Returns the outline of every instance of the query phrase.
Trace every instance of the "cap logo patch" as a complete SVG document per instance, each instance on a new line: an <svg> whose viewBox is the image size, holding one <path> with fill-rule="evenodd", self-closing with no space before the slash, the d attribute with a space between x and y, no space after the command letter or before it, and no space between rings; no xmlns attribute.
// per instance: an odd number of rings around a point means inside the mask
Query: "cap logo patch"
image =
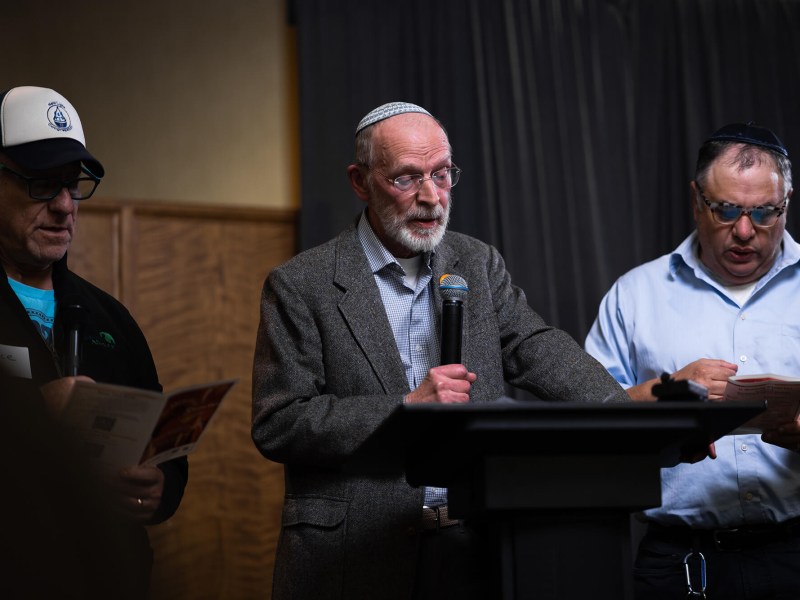
<svg viewBox="0 0 800 600"><path fill-rule="evenodd" d="M49 107L47 112L48 122L50 127L58 131L66 132L72 130L72 125L70 117L64 105L56 101L54 101L49 103Z"/></svg>

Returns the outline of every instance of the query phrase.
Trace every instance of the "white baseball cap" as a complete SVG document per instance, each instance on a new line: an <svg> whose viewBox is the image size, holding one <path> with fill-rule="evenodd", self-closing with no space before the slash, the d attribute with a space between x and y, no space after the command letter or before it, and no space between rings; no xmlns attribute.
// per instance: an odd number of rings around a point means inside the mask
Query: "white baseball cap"
<svg viewBox="0 0 800 600"><path fill-rule="evenodd" d="M19 165L33 171L44 170L80 161L98 178L105 174L101 163L90 154L86 148L83 128L77 111L67 99L52 89L30 86L23 86L13 88L0 94L0 149Z"/></svg>

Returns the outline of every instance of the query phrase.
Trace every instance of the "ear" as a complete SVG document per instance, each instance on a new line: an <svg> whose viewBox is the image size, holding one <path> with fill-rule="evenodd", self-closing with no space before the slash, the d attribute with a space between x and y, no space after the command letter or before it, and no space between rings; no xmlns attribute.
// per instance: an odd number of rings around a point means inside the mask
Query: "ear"
<svg viewBox="0 0 800 600"><path fill-rule="evenodd" d="M359 198L364 201L368 201L370 195L366 180L366 175L363 167L353 164L346 169L351 186Z"/></svg>

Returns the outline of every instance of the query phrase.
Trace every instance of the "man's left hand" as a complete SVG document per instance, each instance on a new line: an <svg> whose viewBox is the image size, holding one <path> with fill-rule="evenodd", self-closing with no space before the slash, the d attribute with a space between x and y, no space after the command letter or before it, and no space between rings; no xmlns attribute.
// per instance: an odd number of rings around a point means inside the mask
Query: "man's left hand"
<svg viewBox="0 0 800 600"><path fill-rule="evenodd" d="M123 469L111 475L110 483L114 491L118 510L129 519L134 522L144 524L149 523L160 505L164 486L164 475L161 469L155 466L132 466Z"/></svg>
<svg viewBox="0 0 800 600"><path fill-rule="evenodd" d="M797 452L800 451L800 422L793 421L771 430L765 431L762 435L762 441L782 447L788 450Z"/></svg>
<svg viewBox="0 0 800 600"><path fill-rule="evenodd" d="M681 448L680 459L679 457L680 462L692 464L699 462L707 458L716 459L717 455L714 442L712 442L705 447L701 448Z"/></svg>

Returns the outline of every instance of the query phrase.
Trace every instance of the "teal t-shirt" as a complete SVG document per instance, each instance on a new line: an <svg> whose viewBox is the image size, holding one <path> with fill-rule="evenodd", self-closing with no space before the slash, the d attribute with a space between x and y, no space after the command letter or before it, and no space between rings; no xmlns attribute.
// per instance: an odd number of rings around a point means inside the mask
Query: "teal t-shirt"
<svg viewBox="0 0 800 600"><path fill-rule="evenodd" d="M20 300L38 331L51 350L54 348L53 341L53 326L55 315L56 303L54 290L44 290L26 285L9 278L9 284Z"/></svg>

